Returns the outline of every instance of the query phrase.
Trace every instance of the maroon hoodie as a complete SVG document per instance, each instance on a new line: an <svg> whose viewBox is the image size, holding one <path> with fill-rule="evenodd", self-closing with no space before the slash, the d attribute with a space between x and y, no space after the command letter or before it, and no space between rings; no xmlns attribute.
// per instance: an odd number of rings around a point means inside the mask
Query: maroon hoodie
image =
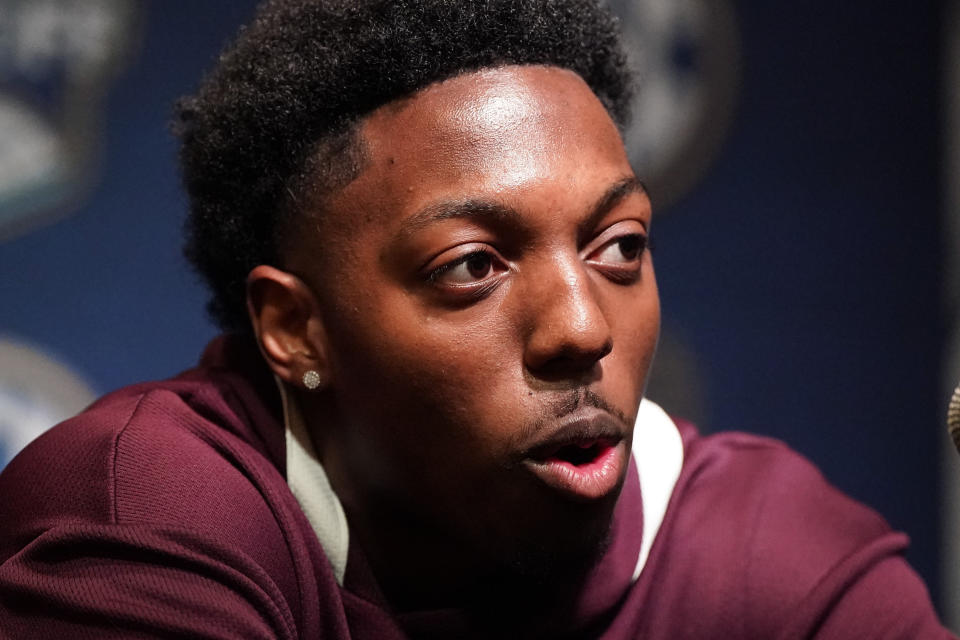
<svg viewBox="0 0 960 640"><path fill-rule="evenodd" d="M0 475L0 638L339 638L468 637L480 634L474 618L457 610L393 614L356 545L350 547L342 586L337 581L318 538L286 483L285 434L278 390L255 350L236 339L219 339L210 345L199 367L167 381L137 385L114 392L29 445ZM924 585L903 559L907 536L893 532L877 514L834 490L809 463L777 441L738 433L700 437L691 426L679 422L683 461L665 513L638 578L634 575L644 535L641 484L633 461L614 515L612 544L586 581L564 627L563 636L606 639L763 638L951 638L937 620ZM496 609L485 612L488 633L497 637L536 635L537 621L500 618Z"/></svg>

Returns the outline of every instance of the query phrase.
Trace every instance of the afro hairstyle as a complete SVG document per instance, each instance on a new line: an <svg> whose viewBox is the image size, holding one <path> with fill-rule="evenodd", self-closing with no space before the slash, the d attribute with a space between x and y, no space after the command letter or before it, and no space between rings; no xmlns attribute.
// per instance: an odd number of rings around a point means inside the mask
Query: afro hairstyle
<svg viewBox="0 0 960 640"><path fill-rule="evenodd" d="M181 140L180 165L189 202L184 254L213 291L207 310L222 329L250 333L246 307L246 277L254 266L267 263L282 268L282 236L305 201L313 213L322 209L322 197L349 183L362 169L362 149L357 132L360 119L379 107L457 74L504 65L543 64L569 69L582 77L621 128L627 124L632 82L621 45L616 19L596 0L269 0L260 6L253 20L224 51L195 94L179 100L172 127Z"/></svg>

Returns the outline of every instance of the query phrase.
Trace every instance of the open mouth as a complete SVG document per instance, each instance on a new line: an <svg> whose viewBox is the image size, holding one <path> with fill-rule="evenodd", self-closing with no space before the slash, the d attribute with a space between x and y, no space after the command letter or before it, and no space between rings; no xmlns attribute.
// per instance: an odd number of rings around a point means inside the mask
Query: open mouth
<svg viewBox="0 0 960 640"><path fill-rule="evenodd" d="M544 462L565 463L577 467L585 466L595 462L599 459L613 447L613 443L608 440L595 439L571 443L559 447L540 458Z"/></svg>
<svg viewBox="0 0 960 640"><path fill-rule="evenodd" d="M526 465L540 480L550 487L574 499L587 501L600 499L617 489L628 459L625 441L611 438L595 438L574 441L542 449L527 458Z"/></svg>

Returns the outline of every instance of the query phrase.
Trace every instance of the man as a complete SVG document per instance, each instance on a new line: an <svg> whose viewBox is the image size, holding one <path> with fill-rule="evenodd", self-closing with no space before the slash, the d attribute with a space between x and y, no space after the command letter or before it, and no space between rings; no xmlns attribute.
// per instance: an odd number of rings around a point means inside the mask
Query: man
<svg viewBox="0 0 960 640"><path fill-rule="evenodd" d="M198 367L172 380L120 389L34 443L0 475L0 628L14 637L400 638L405 637L752 638L949 637L936 620L924 587L901 557L906 542L873 513L830 488L810 465L776 442L736 433L704 439L642 398L659 328L658 300L649 248L651 205L627 159L618 130L626 117L630 85L612 19L590 1L382 2L279 0L267 3L179 114L184 178L191 201L188 254L214 290L211 310L231 335L213 342Z"/></svg>

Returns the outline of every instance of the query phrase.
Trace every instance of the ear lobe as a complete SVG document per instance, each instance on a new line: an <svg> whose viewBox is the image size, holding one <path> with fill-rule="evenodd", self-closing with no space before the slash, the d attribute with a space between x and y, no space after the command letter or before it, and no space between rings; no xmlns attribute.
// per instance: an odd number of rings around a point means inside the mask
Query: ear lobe
<svg viewBox="0 0 960 640"><path fill-rule="evenodd" d="M304 386L303 376L308 371L315 371L323 382L329 379L326 353L325 336L316 298L310 288L297 276L266 265L259 265L251 271L247 279L247 309L262 354L270 367L277 376L294 386Z"/></svg>

